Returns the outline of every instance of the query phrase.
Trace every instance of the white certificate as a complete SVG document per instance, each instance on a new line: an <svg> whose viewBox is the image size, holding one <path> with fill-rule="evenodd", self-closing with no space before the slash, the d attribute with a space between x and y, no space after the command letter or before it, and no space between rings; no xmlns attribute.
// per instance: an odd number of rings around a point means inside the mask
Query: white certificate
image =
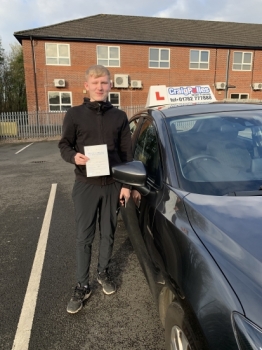
<svg viewBox="0 0 262 350"><path fill-rule="evenodd" d="M102 176L108 175L110 174L108 157L107 145L106 144L102 144L102 145L89 146L85 146L84 149L85 154L89 159L86 164L86 167L87 177Z"/></svg>

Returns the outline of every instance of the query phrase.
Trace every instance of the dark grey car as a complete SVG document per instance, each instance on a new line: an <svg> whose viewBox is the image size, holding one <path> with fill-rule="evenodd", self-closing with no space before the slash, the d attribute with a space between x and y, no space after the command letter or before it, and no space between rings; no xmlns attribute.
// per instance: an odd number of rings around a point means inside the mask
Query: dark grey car
<svg viewBox="0 0 262 350"><path fill-rule="evenodd" d="M141 202L137 205L130 199L122 213L130 238L146 276L159 310L166 335L166 349L199 349L229 350L238 349L262 349L262 132L262 105L255 104L221 103L212 104L148 109L134 116L130 121L133 144L134 162L114 167L113 173L116 180L133 185L141 195Z"/></svg>

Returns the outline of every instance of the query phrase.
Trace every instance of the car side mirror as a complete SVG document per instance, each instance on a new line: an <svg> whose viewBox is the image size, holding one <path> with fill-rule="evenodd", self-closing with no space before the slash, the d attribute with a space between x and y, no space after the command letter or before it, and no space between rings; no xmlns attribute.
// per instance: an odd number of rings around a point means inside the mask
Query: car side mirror
<svg viewBox="0 0 262 350"><path fill-rule="evenodd" d="M140 161L130 161L132 162L123 163L112 167L112 175L115 180L121 183L128 184L126 185L131 185L134 189L138 190L142 195L147 195L150 191L146 186L146 181L147 175L146 170L143 163Z"/></svg>

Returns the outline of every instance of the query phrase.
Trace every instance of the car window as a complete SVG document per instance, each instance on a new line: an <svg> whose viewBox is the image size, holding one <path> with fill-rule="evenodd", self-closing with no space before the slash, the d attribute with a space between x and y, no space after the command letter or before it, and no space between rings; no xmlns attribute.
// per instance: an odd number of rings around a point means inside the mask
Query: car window
<svg viewBox="0 0 262 350"><path fill-rule="evenodd" d="M160 159L157 136L155 128L151 121L145 120L141 128L135 147L134 155L134 159L137 160L142 161L147 171L148 176L159 185L160 167Z"/></svg>
<svg viewBox="0 0 262 350"><path fill-rule="evenodd" d="M249 111L243 112L240 111L215 114L196 115L180 118L169 119L169 129L171 137L175 160L179 174L178 174L182 188L188 191L205 194L216 194L221 195L226 194L232 191L239 191L258 190L262 183L262 111L256 112Z"/></svg>
<svg viewBox="0 0 262 350"><path fill-rule="evenodd" d="M170 125L172 131L176 133L185 132L193 128L196 122L197 121L192 120L188 121L186 120L184 121L173 121Z"/></svg>
<svg viewBox="0 0 262 350"><path fill-rule="evenodd" d="M252 131L251 127L249 127L245 128L243 131L239 131L238 135L244 138L251 139L252 139Z"/></svg>
<svg viewBox="0 0 262 350"><path fill-rule="evenodd" d="M131 137L134 133L137 127L139 122L139 118L135 118L137 119L132 120L129 124L131 135Z"/></svg>

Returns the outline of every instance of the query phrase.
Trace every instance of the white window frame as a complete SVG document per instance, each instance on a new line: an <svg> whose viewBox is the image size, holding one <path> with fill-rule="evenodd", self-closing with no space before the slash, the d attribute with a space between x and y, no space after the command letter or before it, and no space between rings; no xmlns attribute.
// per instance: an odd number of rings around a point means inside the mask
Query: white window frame
<svg viewBox="0 0 262 350"><path fill-rule="evenodd" d="M249 99L249 94L247 93L231 93L230 96L231 99L235 100L237 98L232 98L232 95L239 95L238 101L239 100L245 100ZM247 98L241 98L241 96L247 96Z"/></svg>
<svg viewBox="0 0 262 350"><path fill-rule="evenodd" d="M70 50L70 46L69 44L59 43L45 43L45 51L46 65L54 65L65 66L69 66L71 65ZM49 45L56 46L56 50L57 54L56 56L47 56L47 46ZM68 48L68 56L59 56L59 46L67 46ZM68 59L68 64L63 63L59 63L59 59L66 59L64 58ZM56 59L57 61L57 63L48 63L48 58L52 59Z"/></svg>
<svg viewBox="0 0 262 350"><path fill-rule="evenodd" d="M235 71L251 71L252 69L253 52L245 51L234 51L233 53L233 57L232 70ZM241 63L235 63L234 58L235 60L235 55L236 53L240 53L242 54L242 58ZM250 59L250 63L246 63L244 62L244 58L245 54L249 54L251 55ZM243 69L244 64L245 65L250 65L250 69ZM241 68L239 69L234 68L234 65L241 65Z"/></svg>
<svg viewBox="0 0 262 350"><path fill-rule="evenodd" d="M106 67L120 67L120 46L101 45L97 45L97 50L96 48L97 54L97 64L101 64ZM108 54L106 59L104 58L99 58L98 55L98 48L100 47L107 47ZM118 50L118 57L117 59L113 58L110 58L110 48L117 48ZM109 63L110 59L114 60L118 60L119 64L117 65L110 65ZM107 64L103 63L99 63L99 60L107 60Z"/></svg>
<svg viewBox="0 0 262 350"><path fill-rule="evenodd" d="M148 67L151 69L170 69L170 49L168 48L162 48L154 47L150 47L149 50L149 56ZM150 51L152 50L158 50L158 60L154 60L150 59ZM160 58L162 49L163 50L168 51L168 60L161 60ZM160 66L161 62L168 62L168 67L162 67ZM152 62L156 62L158 63L158 67L151 67L150 64Z"/></svg>
<svg viewBox="0 0 262 350"><path fill-rule="evenodd" d="M194 70L209 70L210 54L210 50L192 49L191 48L189 55L189 69ZM191 52L194 51L198 51L199 53L199 60L197 61L191 61ZM207 52L208 54L208 61L201 61L201 52ZM202 64L207 64L207 68L203 68L199 66ZM198 64L198 67L191 67L191 64Z"/></svg>
<svg viewBox="0 0 262 350"><path fill-rule="evenodd" d="M65 106L69 107L69 108L73 106L72 101L72 92L68 91L48 91L48 108L50 112L57 112L66 111L61 109L61 106ZM56 106L59 104L54 104L50 103L49 95L51 94L51 93L60 95L59 96L59 101L60 101L59 105L60 109L58 110L51 110L50 107L52 105ZM66 93L70 95L70 99L71 103L70 104L66 103L61 103L61 95L63 94Z"/></svg>
<svg viewBox="0 0 262 350"><path fill-rule="evenodd" d="M120 104L121 106L120 101L120 93L118 92L109 92L108 96L108 100L110 101L112 105L118 108L120 108ZM118 95L118 102L120 103L116 104L112 103L111 100L111 95L114 95L112 94Z"/></svg>

